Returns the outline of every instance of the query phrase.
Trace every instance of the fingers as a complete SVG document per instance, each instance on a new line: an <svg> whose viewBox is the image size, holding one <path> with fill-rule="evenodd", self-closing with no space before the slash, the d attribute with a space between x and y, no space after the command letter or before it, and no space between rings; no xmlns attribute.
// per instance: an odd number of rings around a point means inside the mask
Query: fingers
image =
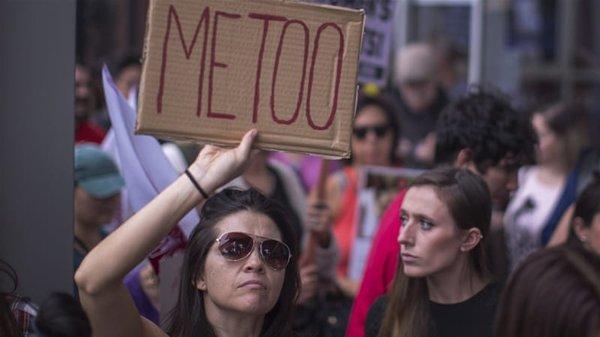
<svg viewBox="0 0 600 337"><path fill-rule="evenodd" d="M256 152L260 150L252 150L252 146L258 134L258 132L255 128L245 133L240 143L236 149L241 158L247 159ZM200 152L199 156L203 154L208 154L223 150L222 148L212 145L205 145Z"/></svg>
<svg viewBox="0 0 600 337"><path fill-rule="evenodd" d="M301 269L300 277L301 287L301 295L302 299L299 301L302 302L314 296L317 288L318 278L316 266L313 264L308 265Z"/></svg>
<svg viewBox="0 0 600 337"><path fill-rule="evenodd" d="M236 149L242 159L246 160L250 157L252 146L255 140L258 133L257 129L252 129L245 134L240 144Z"/></svg>

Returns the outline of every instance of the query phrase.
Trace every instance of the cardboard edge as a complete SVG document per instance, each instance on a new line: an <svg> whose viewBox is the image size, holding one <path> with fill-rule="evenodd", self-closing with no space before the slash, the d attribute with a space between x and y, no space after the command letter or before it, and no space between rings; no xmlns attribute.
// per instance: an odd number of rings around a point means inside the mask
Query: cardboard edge
<svg viewBox="0 0 600 337"><path fill-rule="evenodd" d="M147 71L148 64L147 60L149 51L150 33L150 22L157 4L157 0L150 0L148 4L148 8L146 16L144 39L141 62L142 70L138 92L136 111L136 115L135 132L137 132L140 126L140 121L141 115L140 111L142 108L142 102L145 102L144 97L146 77L142 75Z"/></svg>
<svg viewBox="0 0 600 337"><path fill-rule="evenodd" d="M354 111L352 115L351 124L351 130L353 129L355 120L357 113L357 108L360 88L359 77L360 56L362 53L364 35L364 31L366 23L366 18L365 13L363 9L361 9L361 27L360 31L358 44L359 48L358 47L357 67L354 81L356 88L354 95ZM344 158L350 158L352 150L351 139L350 144L348 150L347 157ZM352 133L349 138L352 139Z"/></svg>
<svg viewBox="0 0 600 337"><path fill-rule="evenodd" d="M149 38L149 26L150 22L151 12L155 6L155 0L150 0L148 6L148 8L146 14L145 30L144 33L142 55L141 60L142 64L144 64L148 53L148 48L149 48L148 44Z"/></svg>
<svg viewBox="0 0 600 337"><path fill-rule="evenodd" d="M313 155L334 160L346 159L350 157L351 151L341 150L330 150L319 148L311 148L310 153L306 151L306 147L300 146L275 144L270 142L265 143L260 141L260 135L259 138L255 144L255 148L264 150L290 152ZM174 141L180 141L184 140L191 141L198 144L205 145L215 145L220 147L231 148L237 146L241 140L236 139L230 141L224 140L217 140L199 137L193 137L185 135L176 135L164 133L159 131L143 130L138 130L136 127L135 134L138 135L152 136L159 139Z"/></svg>
<svg viewBox="0 0 600 337"><path fill-rule="evenodd" d="M342 11L347 13L351 15L355 15L360 14L364 17L364 9L357 9L345 7L326 4L314 3L308 2L305 0L304 1L296 0L253 0L253 2L258 3L264 3L268 4L279 3L283 3L292 7L308 8L307 7L313 8L318 7L329 12L333 10L337 12ZM236 2L244 2L239 0Z"/></svg>

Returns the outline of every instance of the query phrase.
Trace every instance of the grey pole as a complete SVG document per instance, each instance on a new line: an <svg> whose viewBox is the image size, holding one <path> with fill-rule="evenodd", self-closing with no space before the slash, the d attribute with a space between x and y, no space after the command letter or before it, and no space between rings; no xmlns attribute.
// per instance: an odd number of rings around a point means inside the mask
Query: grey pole
<svg viewBox="0 0 600 337"><path fill-rule="evenodd" d="M2 161L0 168L0 257L11 264L17 271L19 278L18 293L39 302L51 291L72 292L73 212L73 151L74 117L73 112L76 0L0 0L0 154Z"/></svg>

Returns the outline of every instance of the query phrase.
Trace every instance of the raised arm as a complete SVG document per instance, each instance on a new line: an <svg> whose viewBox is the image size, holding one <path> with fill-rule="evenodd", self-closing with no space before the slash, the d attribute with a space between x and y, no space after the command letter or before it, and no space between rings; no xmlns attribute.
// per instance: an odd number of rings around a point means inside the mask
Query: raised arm
<svg viewBox="0 0 600 337"><path fill-rule="evenodd" d="M187 176L182 175L170 185L146 206L128 220L104 240L88 254L76 272L75 280L79 288L81 301L91 321L94 337L131 337L164 336L163 332L140 317L123 283L124 276L145 258L170 231L184 215L204 199ZM252 144L257 134L256 130L247 132L238 148L226 150L211 146L206 146L188 170L205 192L210 194L219 187L241 173L249 162Z"/></svg>

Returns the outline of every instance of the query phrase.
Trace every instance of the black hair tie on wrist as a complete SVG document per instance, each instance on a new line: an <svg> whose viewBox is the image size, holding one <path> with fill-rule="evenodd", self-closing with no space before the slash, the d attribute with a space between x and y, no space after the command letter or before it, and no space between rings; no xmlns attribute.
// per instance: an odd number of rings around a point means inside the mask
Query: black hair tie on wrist
<svg viewBox="0 0 600 337"><path fill-rule="evenodd" d="M206 199L210 198L209 197L209 195L203 190L199 184L194 178L191 174L187 168L184 172L196 188L202 196Z"/></svg>

